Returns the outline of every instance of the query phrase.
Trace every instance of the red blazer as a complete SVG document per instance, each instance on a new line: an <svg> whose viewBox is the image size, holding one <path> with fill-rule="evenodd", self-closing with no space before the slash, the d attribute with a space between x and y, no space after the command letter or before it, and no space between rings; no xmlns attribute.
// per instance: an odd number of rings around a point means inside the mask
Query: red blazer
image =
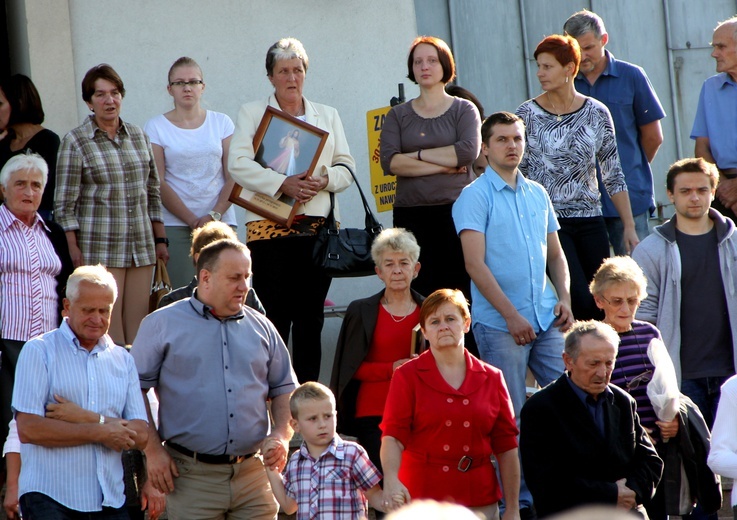
<svg viewBox="0 0 737 520"><path fill-rule="evenodd" d="M476 358L464 350L467 369L466 378L458 390L453 389L440 374L431 351L427 351L399 368L392 379L382 424L383 436L393 436L405 446L398 477L408 489L413 499L424 498L453 502L470 507L489 505L498 501L502 495L490 458L492 454L504 452L517 447L517 429L511 401L501 371ZM473 460L466 472L458 470L470 463L468 457Z"/></svg>

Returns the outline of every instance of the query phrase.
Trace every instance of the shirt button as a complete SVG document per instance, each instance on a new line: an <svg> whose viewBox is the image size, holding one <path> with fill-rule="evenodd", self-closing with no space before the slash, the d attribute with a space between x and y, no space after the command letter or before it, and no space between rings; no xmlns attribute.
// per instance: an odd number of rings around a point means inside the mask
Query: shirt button
<svg viewBox="0 0 737 520"><path fill-rule="evenodd" d="M452 421L451 420L447 420L445 424L448 428L449 427L452 425Z"/></svg>
<svg viewBox="0 0 737 520"><path fill-rule="evenodd" d="M466 421L463 423L464 427L469 428L470 426L470 422L468 421Z"/></svg>
<svg viewBox="0 0 737 520"><path fill-rule="evenodd" d="M469 399L464 399L463 402L464 405L468 405L470 403Z"/></svg>
<svg viewBox="0 0 737 520"><path fill-rule="evenodd" d="M454 402L452 398L447 398L447 402L449 403L453 403Z"/></svg>
<svg viewBox="0 0 737 520"><path fill-rule="evenodd" d="M449 468L450 470L449 466L443 466L443 468L442 468L444 472L449 472Z"/></svg>
<svg viewBox="0 0 737 520"><path fill-rule="evenodd" d="M464 452L468 452L470 451L470 447L466 445L462 447Z"/></svg>
<svg viewBox="0 0 737 520"><path fill-rule="evenodd" d="M228 441L230 442L228 443L231 443L232 445L233 441L232 439Z"/></svg>
<svg viewBox="0 0 737 520"><path fill-rule="evenodd" d="M230 389L228 389L229 394L231 392L233 391Z"/></svg>
<svg viewBox="0 0 737 520"><path fill-rule="evenodd" d="M450 450L450 446L446 444L446 445L443 446L443 450L446 451L446 452Z"/></svg>
<svg viewBox="0 0 737 520"><path fill-rule="evenodd" d="M232 419L234 416L234 414L231 413L230 416Z"/></svg>

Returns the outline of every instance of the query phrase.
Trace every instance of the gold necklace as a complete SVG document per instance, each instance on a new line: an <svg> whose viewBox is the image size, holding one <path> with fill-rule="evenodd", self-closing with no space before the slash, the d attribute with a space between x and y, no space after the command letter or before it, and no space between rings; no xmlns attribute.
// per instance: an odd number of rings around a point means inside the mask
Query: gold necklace
<svg viewBox="0 0 737 520"><path fill-rule="evenodd" d="M560 112L558 110L549 95L549 91L546 91L546 96L553 109L556 114L557 112L557 121L561 122L563 113L568 113L574 101L575 101L576 96L575 92L571 101L568 106L564 111Z"/></svg>
<svg viewBox="0 0 737 520"><path fill-rule="evenodd" d="M385 296L384 301L385 308L393 321L396 323L399 323L406 319L411 313L412 309L414 305L414 300L410 298L409 306L405 315L398 319L395 317L389 309L389 303Z"/></svg>

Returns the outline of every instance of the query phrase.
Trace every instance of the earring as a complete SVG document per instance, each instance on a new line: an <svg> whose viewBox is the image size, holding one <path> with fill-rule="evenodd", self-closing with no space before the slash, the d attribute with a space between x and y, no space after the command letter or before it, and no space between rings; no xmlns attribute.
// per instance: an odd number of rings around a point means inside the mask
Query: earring
<svg viewBox="0 0 737 520"><path fill-rule="evenodd" d="M569 78L567 75L565 81L567 83L569 82Z"/></svg>

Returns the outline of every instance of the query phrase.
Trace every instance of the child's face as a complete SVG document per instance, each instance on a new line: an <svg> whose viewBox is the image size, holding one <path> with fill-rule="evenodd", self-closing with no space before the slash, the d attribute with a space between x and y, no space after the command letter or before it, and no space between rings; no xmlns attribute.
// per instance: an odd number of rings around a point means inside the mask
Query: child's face
<svg viewBox="0 0 737 520"><path fill-rule="evenodd" d="M298 419L294 420L293 425L295 431L299 432L309 447L327 447L331 442L336 433L336 412L330 400L326 399L317 400L311 399L306 399L299 406Z"/></svg>

